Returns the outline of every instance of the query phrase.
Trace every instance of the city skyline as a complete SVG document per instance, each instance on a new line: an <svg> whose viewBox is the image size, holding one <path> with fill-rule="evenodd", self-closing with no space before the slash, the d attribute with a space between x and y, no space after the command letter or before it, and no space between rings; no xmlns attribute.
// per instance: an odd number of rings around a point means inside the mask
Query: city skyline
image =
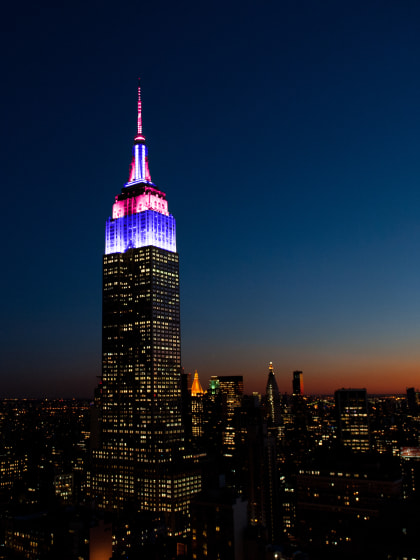
<svg viewBox="0 0 420 560"><path fill-rule="evenodd" d="M332 393L341 387L366 388L368 393L404 393L407 387L420 387L420 303L418 294L420 222L417 210L420 200L418 150L420 134L420 115L418 108L420 45L418 38L419 5L412 1L399 6L371 1L314 7L310 2L256 5L233 2L227 6L197 6L190 1L175 7L167 2L140 8L131 3L114 11L111 4L67 12L48 3L40 9L27 7L6 32L3 48L7 55L5 77L9 87L2 91L5 127L2 141L4 194L5 270L2 280L2 303L6 332L2 340L1 395L92 396L101 367L100 255L103 251L102 221L117 190L126 182L130 163L127 159L135 114L135 85L138 75L142 78L150 166L157 185L165 188L177 218L181 274L181 329L182 365L191 375L197 369L204 389L211 375L244 375L244 392L265 391L267 366L272 361L280 392L292 392L292 371L303 370L305 393ZM142 44L137 44L137 22L142 28Z"/></svg>

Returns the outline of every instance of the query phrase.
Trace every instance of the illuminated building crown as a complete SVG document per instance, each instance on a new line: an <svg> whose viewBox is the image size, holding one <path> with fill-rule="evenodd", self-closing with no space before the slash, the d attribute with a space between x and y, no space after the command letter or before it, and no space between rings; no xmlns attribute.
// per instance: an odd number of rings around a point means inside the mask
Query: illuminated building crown
<svg viewBox="0 0 420 560"><path fill-rule="evenodd" d="M192 383L191 392L191 396L201 395L205 393L200 383L198 376L198 372L196 369L194 376L193 385Z"/></svg>
<svg viewBox="0 0 420 560"><path fill-rule="evenodd" d="M137 121L137 133L134 139L133 152L128 181L120 194L116 196L111 216L106 223L105 254L124 252L132 248L137 248L145 246L153 246L176 252L176 241L175 220L169 212L165 193L157 189L151 180L148 162L148 154L142 127L142 110L140 82L138 88Z"/></svg>

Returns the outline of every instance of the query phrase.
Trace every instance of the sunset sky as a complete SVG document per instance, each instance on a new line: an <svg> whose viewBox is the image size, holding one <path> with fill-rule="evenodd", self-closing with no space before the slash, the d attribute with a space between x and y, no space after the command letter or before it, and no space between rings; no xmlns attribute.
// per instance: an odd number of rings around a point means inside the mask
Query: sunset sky
<svg viewBox="0 0 420 560"><path fill-rule="evenodd" d="M420 5L419 0L323 0L244 0L56 3L45 1L38 6L25 0L14 12L6 9L2 25L1 152L3 237L2 316L0 396L91 396L101 370L101 293L104 228L115 198L128 178L132 142L136 131L136 91L138 75L142 79L143 119L152 180L167 194L169 209L177 221L177 241L181 264L182 357L186 372L198 370L203 386L211 375L244 375L245 392L265 391L269 361L273 362L280 391L291 393L292 370L303 370L306 393L331 393L339 387L366 387L368 393L403 392L410 386L420 387Z"/></svg>

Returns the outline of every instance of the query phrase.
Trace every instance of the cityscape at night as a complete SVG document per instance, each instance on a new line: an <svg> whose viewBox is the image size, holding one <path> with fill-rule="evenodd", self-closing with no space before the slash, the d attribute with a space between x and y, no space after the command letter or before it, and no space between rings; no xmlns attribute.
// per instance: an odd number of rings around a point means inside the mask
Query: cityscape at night
<svg viewBox="0 0 420 560"><path fill-rule="evenodd" d="M59 7L48 2L16 12L9 6L1 44L6 52L2 148L4 190L5 272L1 278L4 325L0 378L0 560L176 560L328 560L337 559L420 560L420 355L419 242L420 170L418 152L420 133L420 6L415 2L325 2L320 6L308 1L203 3L159 1L153 5L133 3Z"/></svg>

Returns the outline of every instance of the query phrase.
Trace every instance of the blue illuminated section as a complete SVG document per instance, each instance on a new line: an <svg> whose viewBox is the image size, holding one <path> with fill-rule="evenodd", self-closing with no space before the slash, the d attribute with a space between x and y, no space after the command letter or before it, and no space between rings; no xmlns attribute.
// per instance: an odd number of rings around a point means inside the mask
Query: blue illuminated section
<svg viewBox="0 0 420 560"><path fill-rule="evenodd" d="M139 213L127 215L122 217L113 219L109 218L106 223L105 234L105 254L120 253L124 253L129 249L149 246L153 246L173 252L176 252L176 226L174 217L171 215L167 215L151 210L146 210Z"/></svg>
<svg viewBox="0 0 420 560"><path fill-rule="evenodd" d="M117 196L113 205L112 217L107 220L105 231L105 254L123 253L130 249L152 246L176 253L176 227L174 217L169 214L165 193L157 189L151 180L148 162L148 153L142 129L141 100L140 85L138 91L138 106L137 135L135 136L129 178L120 195Z"/></svg>

